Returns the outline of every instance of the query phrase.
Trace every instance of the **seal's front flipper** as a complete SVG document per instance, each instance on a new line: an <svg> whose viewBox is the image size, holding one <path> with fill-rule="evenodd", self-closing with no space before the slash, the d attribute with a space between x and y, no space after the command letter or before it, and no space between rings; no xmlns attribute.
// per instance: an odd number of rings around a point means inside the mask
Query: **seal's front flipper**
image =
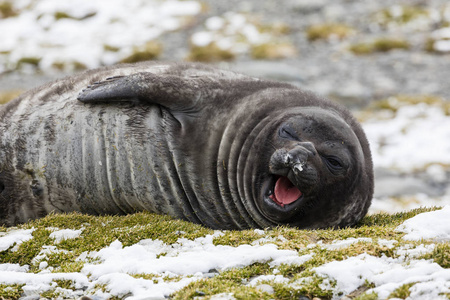
<svg viewBox="0 0 450 300"><path fill-rule="evenodd" d="M161 105L173 110L188 110L193 108L200 97L200 93L198 87L192 80L173 75L162 74L158 75L148 72L143 72L125 76L118 76L107 78L106 80L95 83L82 90L77 99L86 103L99 103L121 101L129 101L138 100L143 102Z"/></svg>
<svg viewBox="0 0 450 300"><path fill-rule="evenodd" d="M88 86L79 93L77 99L83 102L101 102L118 101L122 100L124 101L135 98L138 98L136 91L133 87L134 84L127 78L131 76L113 76L115 77L110 77L103 81L96 82Z"/></svg>

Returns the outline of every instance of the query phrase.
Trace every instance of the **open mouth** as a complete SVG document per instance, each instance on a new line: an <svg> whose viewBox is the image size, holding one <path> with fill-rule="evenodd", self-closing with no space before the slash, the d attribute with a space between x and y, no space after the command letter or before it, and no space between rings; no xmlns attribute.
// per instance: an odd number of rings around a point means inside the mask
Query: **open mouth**
<svg viewBox="0 0 450 300"><path fill-rule="evenodd" d="M282 207L286 205L290 204L298 200L302 197L303 193L285 176L274 176L274 183L271 189L269 189L269 198L277 204Z"/></svg>

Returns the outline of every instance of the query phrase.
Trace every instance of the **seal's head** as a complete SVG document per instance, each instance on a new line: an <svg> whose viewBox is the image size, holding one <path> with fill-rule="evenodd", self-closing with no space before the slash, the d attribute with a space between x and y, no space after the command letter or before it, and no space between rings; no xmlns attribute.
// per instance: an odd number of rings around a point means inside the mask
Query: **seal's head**
<svg viewBox="0 0 450 300"><path fill-rule="evenodd" d="M373 192L373 184L372 163L366 138L360 127L349 114L345 115L332 109L317 107L302 107L291 111L287 117L286 115L272 123L272 137L265 143L269 154L265 159L265 167L258 170L258 179L255 183L255 189L258 195L255 200L257 208L264 217L277 224L288 224L303 228L339 227L353 225L361 219L366 213L370 204Z"/></svg>

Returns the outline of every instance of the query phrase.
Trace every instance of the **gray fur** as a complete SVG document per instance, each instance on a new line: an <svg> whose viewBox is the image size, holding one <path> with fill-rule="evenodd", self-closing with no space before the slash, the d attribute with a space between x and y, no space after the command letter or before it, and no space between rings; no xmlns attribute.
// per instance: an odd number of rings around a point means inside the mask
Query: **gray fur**
<svg viewBox="0 0 450 300"><path fill-rule="evenodd" d="M288 84L262 80L197 64L164 64L142 63L93 70L53 82L28 92L0 108L0 224L12 225L52 213L78 211L91 214L125 214L140 211L151 211L222 229L239 229L287 224L304 228L321 228L353 225L366 214L373 194L373 176L371 156L366 138L360 126L346 109ZM303 197L291 204L280 206L268 198L278 176L285 176L302 191Z"/></svg>

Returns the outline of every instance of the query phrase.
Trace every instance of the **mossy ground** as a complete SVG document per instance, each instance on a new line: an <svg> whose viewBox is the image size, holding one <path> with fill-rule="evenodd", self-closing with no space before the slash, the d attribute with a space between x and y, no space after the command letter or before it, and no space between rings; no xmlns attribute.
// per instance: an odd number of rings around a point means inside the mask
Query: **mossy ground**
<svg viewBox="0 0 450 300"><path fill-rule="evenodd" d="M261 262L240 268L218 270L216 276L194 281L171 296L175 299L187 299L198 296L208 297L221 293L232 293L236 299L289 299L305 296L310 298L331 299L334 282L327 282L328 288L323 288L325 279L317 275L312 269L328 262L341 260L364 253L376 256L396 257L395 249L406 244L415 244L415 242L405 242L400 238L404 235L394 229L404 221L420 213L438 208L420 209L394 214L377 214L365 217L357 226L336 230L303 230L282 226L262 231L249 230L237 231L222 231L222 235L214 237L214 245L228 245L236 247L240 245L269 243L277 245L279 249L287 249L297 251L299 256L313 254L312 258L300 265L290 265L270 266L270 262ZM24 265L29 265L29 272L35 273L39 272L39 260L34 259L45 246L54 245L59 251L47 255L46 261L52 272L80 272L85 262L76 259L84 252L97 251L118 240L125 246L130 246L144 239L158 239L167 244L174 244L179 238L194 239L215 232L200 225L173 219L169 217L147 213L140 213L124 216L90 216L76 213L59 215L55 214L19 226L20 230L34 228L33 239L22 243L15 252L10 249L0 252L0 262ZM288 283L262 282L272 286L274 293L269 293L247 283L259 275L280 275L288 279ZM448 268L450 243L439 243L432 253L425 255L422 259L432 259L444 268ZM79 237L62 241L57 243L49 236L54 228L63 229L84 229ZM343 248L331 249L323 246L337 240L362 237L372 238L372 242L361 241ZM57 280L53 284L54 288L41 296L48 298L56 297L61 290L75 288L70 280ZM20 285L4 286L0 291L0 298L17 299L22 292ZM174 281L181 280L181 275L169 278L151 274L129 274L135 277L156 282L157 280ZM355 292L355 299L374 299L373 295L364 293L371 284L368 283ZM394 249L384 246L377 242L379 239L396 240ZM395 291L393 295L400 298L408 293L409 285ZM10 228L0 227L0 232L6 232Z"/></svg>
<svg viewBox="0 0 450 300"><path fill-rule="evenodd" d="M4 91L0 91L0 105L6 103L20 95L22 92L23 91L15 90L8 90Z"/></svg>
<svg viewBox="0 0 450 300"><path fill-rule="evenodd" d="M306 35L309 41L321 40L336 39L341 40L353 34L355 30L346 24L332 23L330 24L321 24L310 26L306 31Z"/></svg>
<svg viewBox="0 0 450 300"><path fill-rule="evenodd" d="M359 55L363 55L370 54L378 52L387 52L395 49L406 50L410 49L410 44L407 40L403 39L395 38L379 38L372 41L364 43L357 43L350 46L349 50L355 54Z"/></svg>

